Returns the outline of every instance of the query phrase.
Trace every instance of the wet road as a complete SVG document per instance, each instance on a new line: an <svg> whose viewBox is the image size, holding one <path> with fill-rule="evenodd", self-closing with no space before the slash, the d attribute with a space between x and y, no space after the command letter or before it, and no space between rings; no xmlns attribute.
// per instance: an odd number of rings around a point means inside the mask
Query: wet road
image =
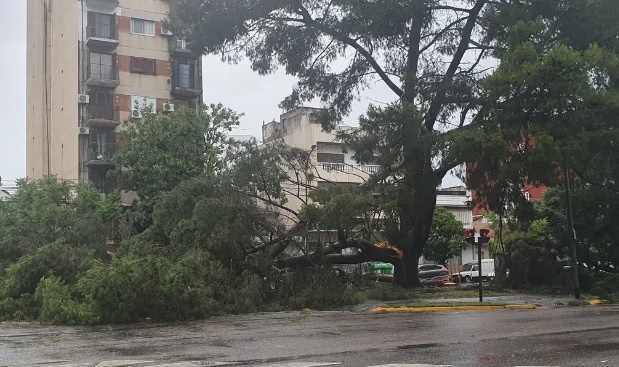
<svg viewBox="0 0 619 367"><path fill-rule="evenodd" d="M53 359L66 364L125 359L154 361L158 363L188 361L237 361L244 365L272 364L298 361L341 362L343 366L360 367L391 363L421 363L438 365L511 367L520 366L619 366L619 306L575 307L562 306L516 311L505 310L402 314L370 314L366 312L316 312L305 314L294 312L215 318L206 321L174 325L156 325L108 326L92 328L74 327L56 327L0 323L0 366L23 365L52 365Z"/></svg>

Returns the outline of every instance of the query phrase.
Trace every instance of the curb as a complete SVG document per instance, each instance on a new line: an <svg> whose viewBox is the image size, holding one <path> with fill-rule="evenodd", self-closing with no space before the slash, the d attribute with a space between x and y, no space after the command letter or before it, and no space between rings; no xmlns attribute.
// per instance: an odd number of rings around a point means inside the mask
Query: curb
<svg viewBox="0 0 619 367"><path fill-rule="evenodd" d="M609 303L609 301L601 299L596 299L588 302L589 304L595 306L604 304Z"/></svg>
<svg viewBox="0 0 619 367"><path fill-rule="evenodd" d="M521 304L519 305L506 305L500 306L492 305L482 306L484 305L476 306L450 306L428 307L378 307L374 308L369 312L376 313L404 313L427 312L463 311L497 310L529 310L538 308L534 305L530 304Z"/></svg>

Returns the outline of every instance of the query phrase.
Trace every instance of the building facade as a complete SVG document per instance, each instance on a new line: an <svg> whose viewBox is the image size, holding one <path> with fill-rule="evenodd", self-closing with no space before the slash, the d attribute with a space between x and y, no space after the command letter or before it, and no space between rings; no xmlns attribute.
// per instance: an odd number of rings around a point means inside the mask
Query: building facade
<svg viewBox="0 0 619 367"><path fill-rule="evenodd" d="M190 52L184 40L174 36L162 26L162 20L166 18L169 8L168 0L28 0L27 73L27 177L35 179L52 174L63 180L91 180L102 193L112 192L116 186L116 180L106 174L112 168L109 159L122 142L116 138L122 121L132 118L141 118L145 108L155 112L170 112L180 108L194 108L201 102L202 88L201 59Z"/></svg>
<svg viewBox="0 0 619 367"><path fill-rule="evenodd" d="M370 174L378 171L379 165L358 164L352 157L353 152L346 147L336 136L336 132L342 129L353 129L347 126L338 126L336 131L328 132L324 131L319 121L319 115L323 110L319 108L299 107L280 116L280 120L263 124L262 131L262 139L264 144L279 141L289 146L302 149L309 152L309 156L311 168L311 180L308 180L307 185L313 187L317 187L323 184L359 184L365 181ZM302 190L302 195L287 195L287 201L286 206L293 211L298 212L304 201L308 201L308 190ZM288 192L298 192L297 187L288 187ZM294 223L289 220L283 220L288 227Z"/></svg>
<svg viewBox="0 0 619 367"><path fill-rule="evenodd" d="M323 131L318 117L322 110L317 108L301 107L281 115L280 120L263 124L262 131L263 144L269 144L278 140L289 146L309 151L313 177L312 181L306 183L311 187L318 187L324 184L357 185L363 182L380 169L380 165L358 164L352 157L354 152L336 137L337 130L354 128L346 126L339 126L336 131L328 132ZM446 188L438 188L437 193L437 206L443 207L450 211L463 226L463 238L465 228L472 228L473 222L471 199L471 192L463 186ZM300 209L304 201L308 203L307 191L299 190L295 187L286 187L288 192L302 193L299 195L287 195L286 207L296 212ZM337 241L337 235L334 231L325 230L318 234L309 233L309 241L333 242ZM468 262L477 257L472 248L466 248L459 257L450 260L450 264L457 265ZM289 218L280 218L289 228L295 222ZM483 256L489 256L486 248ZM427 262L421 257L420 263Z"/></svg>

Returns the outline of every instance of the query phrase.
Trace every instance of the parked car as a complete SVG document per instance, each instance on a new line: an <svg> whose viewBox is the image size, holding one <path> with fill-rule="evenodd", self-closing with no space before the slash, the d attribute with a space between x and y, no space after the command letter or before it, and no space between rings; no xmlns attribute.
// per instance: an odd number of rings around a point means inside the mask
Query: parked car
<svg viewBox="0 0 619 367"><path fill-rule="evenodd" d="M441 265L431 264L424 264L418 266L418 270L419 278L422 279L432 278L444 276L449 276L449 271L445 267Z"/></svg>
<svg viewBox="0 0 619 367"><path fill-rule="evenodd" d="M454 274L454 277L459 278L459 280L463 282L470 283L474 281L478 281L479 275L478 262L471 262L463 265L461 270L459 274ZM482 280L491 280L495 274L494 259L482 259Z"/></svg>

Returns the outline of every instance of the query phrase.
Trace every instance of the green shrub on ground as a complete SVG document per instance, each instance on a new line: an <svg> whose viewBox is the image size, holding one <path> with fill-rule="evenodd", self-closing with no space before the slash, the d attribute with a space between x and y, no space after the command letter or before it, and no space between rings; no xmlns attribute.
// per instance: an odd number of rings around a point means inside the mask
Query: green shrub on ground
<svg viewBox="0 0 619 367"><path fill-rule="evenodd" d="M18 298L23 294L34 294L36 288L43 277L53 275L60 277L68 284L74 283L79 273L89 268L94 261L94 251L83 247L77 247L71 246L61 241L57 241L37 249L35 253L21 257L17 262L11 265L6 269L6 273L2 280L2 286L0 290L0 297L5 298Z"/></svg>
<svg viewBox="0 0 619 367"><path fill-rule="evenodd" d="M234 274L204 251L196 250L190 252L175 262L161 256L133 257L129 256L117 258L110 264L97 263L78 280L77 289L87 302L92 304L103 323L125 323L148 319L156 321L169 321L197 319L222 314L254 311L262 301L259 283L255 276L244 274Z"/></svg>
<svg viewBox="0 0 619 367"><path fill-rule="evenodd" d="M363 302L364 296L354 288L350 288L345 280L329 265L325 265L312 268L297 269L270 274L262 281L267 304L262 309L275 310L283 310L287 309L296 310L307 308L319 310L355 304Z"/></svg>
<svg viewBox="0 0 619 367"><path fill-rule="evenodd" d="M35 294L35 299L39 305L39 320L45 322L56 324L71 325L89 325L96 324L101 320L90 303L80 302L73 298L70 287L61 281L60 278L52 276L42 279L37 288Z"/></svg>
<svg viewBox="0 0 619 367"><path fill-rule="evenodd" d="M15 298L8 298L0 299L0 321L28 321L37 319L38 315L38 307L32 294L23 294Z"/></svg>
<svg viewBox="0 0 619 367"><path fill-rule="evenodd" d="M412 290L408 290L401 287L397 285L385 283L373 283L365 292L368 299L385 301L404 300L409 299L416 298L416 294Z"/></svg>
<svg viewBox="0 0 619 367"><path fill-rule="evenodd" d="M592 294L601 298L615 303L619 302L619 274L606 274L602 279L598 281L593 285Z"/></svg>

